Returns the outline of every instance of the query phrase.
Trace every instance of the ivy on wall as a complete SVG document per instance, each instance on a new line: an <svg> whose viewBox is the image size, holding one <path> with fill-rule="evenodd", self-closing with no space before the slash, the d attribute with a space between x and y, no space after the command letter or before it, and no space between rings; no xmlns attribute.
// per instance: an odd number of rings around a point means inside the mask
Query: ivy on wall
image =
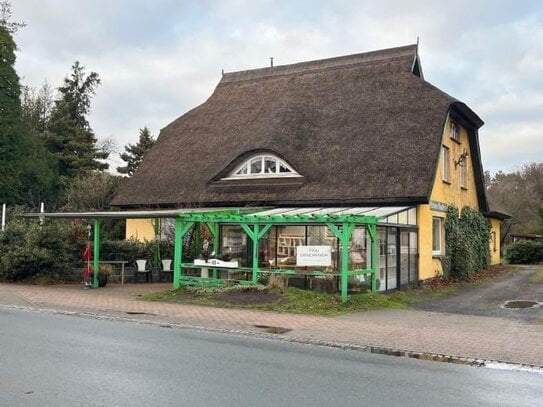
<svg viewBox="0 0 543 407"><path fill-rule="evenodd" d="M458 208L450 206L447 211L447 216L445 222L445 234L446 254L442 260L444 273L445 277L452 278L465 278L472 274L488 267L490 263L490 253L489 244L491 233L491 229L489 221L479 212L469 207L464 207L460 214Z"/></svg>

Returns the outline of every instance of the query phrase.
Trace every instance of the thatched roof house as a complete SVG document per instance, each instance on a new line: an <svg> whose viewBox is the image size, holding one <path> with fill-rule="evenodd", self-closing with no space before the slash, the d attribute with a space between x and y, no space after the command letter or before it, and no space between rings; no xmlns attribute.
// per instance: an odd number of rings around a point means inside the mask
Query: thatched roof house
<svg viewBox="0 0 543 407"><path fill-rule="evenodd" d="M481 210L488 211L483 185L477 130L484 123L471 109L424 80L416 45L308 62L225 74L208 100L166 126L136 173L124 186L113 201L113 205L124 207L240 206L250 204L282 206L311 205L413 205L429 202L437 170L445 124L448 117L453 117L467 129L478 199ZM283 177L232 177L233 172L248 158L262 153L269 154L286 164L295 176Z"/></svg>

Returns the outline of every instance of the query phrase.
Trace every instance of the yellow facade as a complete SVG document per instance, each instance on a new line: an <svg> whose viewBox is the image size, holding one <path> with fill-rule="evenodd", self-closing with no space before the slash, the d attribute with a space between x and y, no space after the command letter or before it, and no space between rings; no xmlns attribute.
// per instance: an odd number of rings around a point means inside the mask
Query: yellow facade
<svg viewBox="0 0 543 407"><path fill-rule="evenodd" d="M452 138L451 120L449 116L445 124L442 139L442 145L448 149L448 162L445 163L445 154L441 151L429 204L422 204L417 207L418 240L419 260L419 281L438 276L442 273L440 255L434 255L432 249L432 240L433 236L432 221L434 217L441 218L443 223L446 216L446 206L453 205L460 209L466 206L479 210L479 206L469 141L468 131L458 123L455 123L457 134L456 140ZM152 219L127 219L126 226L126 239L147 240L154 240L154 224ZM501 221L497 219L491 219L491 233L495 240L490 242L491 264L500 264L500 248L499 244ZM442 254L444 254L444 237L442 243ZM460 173L465 170L464 176Z"/></svg>
<svg viewBox="0 0 543 407"><path fill-rule="evenodd" d="M452 121L449 116L445 125L442 140L442 147L446 148L448 152L440 151L438 166L430 199L431 204L419 205L417 209L419 232L419 279L423 280L437 276L443 272L440 257L432 254L432 217L441 218L443 223L446 216L445 209L447 205L455 206L460 209L467 205L479 211L479 206L469 141L468 130L456 123L457 138L453 140ZM499 241L496 250L491 246L491 264L499 264ZM492 218L492 233L499 237L501 221ZM441 248L444 255L444 241ZM465 157L463 163L461 157ZM465 171L464 176L461 171Z"/></svg>
<svg viewBox="0 0 543 407"><path fill-rule="evenodd" d="M155 235L154 228L154 223L153 219L126 219L126 240L133 239L140 241L149 241L153 240Z"/></svg>
<svg viewBox="0 0 543 407"><path fill-rule="evenodd" d="M500 242L501 220L495 219L490 219L491 223L491 230L490 253L490 257L491 257L490 261L491 265L501 264Z"/></svg>

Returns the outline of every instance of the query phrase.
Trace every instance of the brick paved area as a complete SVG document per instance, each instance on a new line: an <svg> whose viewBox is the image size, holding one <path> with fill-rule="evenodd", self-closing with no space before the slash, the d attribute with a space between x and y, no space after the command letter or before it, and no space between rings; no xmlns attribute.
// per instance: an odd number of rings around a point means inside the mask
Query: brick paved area
<svg viewBox="0 0 543 407"><path fill-rule="evenodd" d="M397 349L528 364L543 366L543 326L500 318L473 316L410 310L384 310L352 314L331 318L237 309L225 309L199 306L139 301L136 295L167 289L169 284L143 284L111 285L99 289L85 290L79 285L37 286L9 284L0 284L0 305L12 305L68 311L84 312L141 318L200 327L238 330L250 332L262 331L254 325L282 327L292 330L282 335L289 337L304 338L314 341L326 341Z"/></svg>

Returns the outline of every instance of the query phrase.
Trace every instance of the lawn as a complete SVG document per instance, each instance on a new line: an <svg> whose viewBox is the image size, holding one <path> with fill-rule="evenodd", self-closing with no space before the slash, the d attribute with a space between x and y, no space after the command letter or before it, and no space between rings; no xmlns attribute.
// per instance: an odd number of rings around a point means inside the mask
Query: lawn
<svg viewBox="0 0 543 407"><path fill-rule="evenodd" d="M213 288L185 287L175 290L170 290L141 296L140 299L150 301L160 301L174 303L204 305L225 308L241 308L326 316L335 316L352 312L387 308L404 309L409 308L409 301L402 291L386 295L378 293L358 293L350 294L347 302L342 304L340 295L334 294L321 293L314 291L289 288L282 292L271 292L263 286L249 287L237 286L239 287Z"/></svg>
<svg viewBox="0 0 543 407"><path fill-rule="evenodd" d="M543 266L540 266L538 271L531 275L528 280L531 283L543 283Z"/></svg>
<svg viewBox="0 0 543 407"><path fill-rule="evenodd" d="M170 290L144 295L138 298L148 301L159 301L173 303L202 305L226 308L239 308L327 316L335 316L349 313L391 308L396 309L410 309L412 304L428 301L452 294L463 287L499 278L515 269L499 266L480 272L466 280L457 280L435 279L430 283L415 289L396 291L389 293L350 293L346 303L342 303L340 295L323 293L315 291L292 288L280 290L270 290L264 286L195 287L185 287L175 290ZM538 276L543 279L543 268Z"/></svg>

